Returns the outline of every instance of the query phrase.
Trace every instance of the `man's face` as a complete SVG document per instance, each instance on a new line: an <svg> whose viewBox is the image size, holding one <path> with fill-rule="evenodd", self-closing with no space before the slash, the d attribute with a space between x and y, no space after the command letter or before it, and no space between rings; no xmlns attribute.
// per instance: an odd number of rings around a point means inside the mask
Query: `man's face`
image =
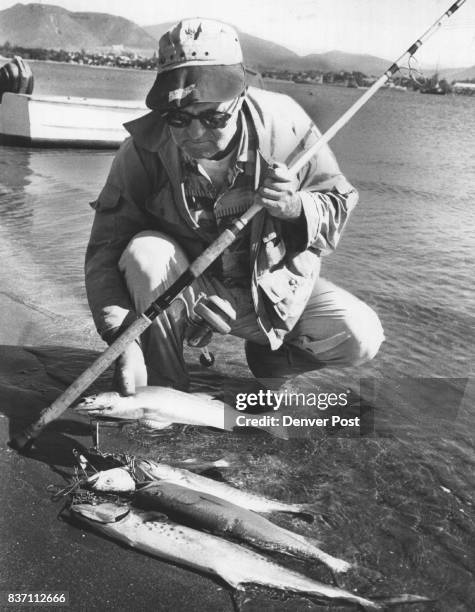
<svg viewBox="0 0 475 612"><path fill-rule="evenodd" d="M238 129L238 113L242 100L235 100L218 103L197 103L186 106L183 110L192 115L198 115L206 111L230 112L231 116L225 126L220 128L214 128L206 127L198 118L193 118L188 126L182 127L176 127L169 125L170 132L175 143L189 155L195 159L202 158L210 158L219 153L225 150Z"/></svg>

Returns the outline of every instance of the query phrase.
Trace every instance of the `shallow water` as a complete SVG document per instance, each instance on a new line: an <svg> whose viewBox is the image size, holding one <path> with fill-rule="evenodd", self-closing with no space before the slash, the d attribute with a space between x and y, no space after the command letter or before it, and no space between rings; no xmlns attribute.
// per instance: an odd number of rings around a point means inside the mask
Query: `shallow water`
<svg viewBox="0 0 475 612"><path fill-rule="evenodd" d="M276 497L318 500L322 515L318 529L329 550L381 571L388 577L379 591L412 591L441 597L431 610L473 610L474 524L473 494L474 486L473 348L474 344L473 285L475 220L473 167L475 162L475 101L467 97L429 96L387 90L379 93L331 143L345 175L359 188L361 198L336 253L324 260L324 275L370 303L380 315L387 339L376 359L369 365L340 372L329 370L301 377L299 385L306 390L351 390L364 396L374 418L375 438L365 439L315 432L284 447L278 442L218 436L208 432L166 433L146 447L132 434L121 439L131 452L156 454L159 448L164 457L217 456L227 450L241 453L243 466L230 474L233 482ZM84 254L93 213L88 203L98 195L113 157L113 152L42 150L2 147L0 151L0 291L32 313L42 313L44 320L39 329L28 326L19 331L15 343L99 348L86 303L82 270ZM109 70L35 63L36 92L133 99L142 97L153 80L152 73ZM204 389L220 391L250 383L240 341L228 337L215 343L217 369L200 373L194 352L190 357L194 376ZM321 86L309 87L280 83L273 86L295 96L324 130L360 95L356 90ZM74 352L65 357L72 371L63 375L63 383L80 373L83 362ZM2 325L0 338L5 345L8 330ZM49 370L61 369L57 357ZM364 588L377 591L373 584Z"/></svg>

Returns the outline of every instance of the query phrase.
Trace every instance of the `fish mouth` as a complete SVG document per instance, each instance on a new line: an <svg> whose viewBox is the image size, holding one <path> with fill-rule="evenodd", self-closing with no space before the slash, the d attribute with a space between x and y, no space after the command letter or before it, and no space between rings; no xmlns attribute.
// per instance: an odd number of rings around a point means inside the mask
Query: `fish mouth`
<svg viewBox="0 0 475 612"><path fill-rule="evenodd" d="M90 396L88 397L84 397L80 399L78 403L74 406L74 410L80 411L81 410L89 410L95 408L96 406L95 407L96 396Z"/></svg>
<svg viewBox="0 0 475 612"><path fill-rule="evenodd" d="M90 520L101 523L112 523L120 521L128 515L130 511L129 506L119 506L115 504L106 502L108 503L96 504L98 505L88 504L74 503L70 506L70 510L74 516L74 514L79 515Z"/></svg>
<svg viewBox="0 0 475 612"><path fill-rule="evenodd" d="M92 416L99 416L104 415L107 411L112 410L111 406L99 405L96 402L96 396L82 398L73 409L76 412Z"/></svg>

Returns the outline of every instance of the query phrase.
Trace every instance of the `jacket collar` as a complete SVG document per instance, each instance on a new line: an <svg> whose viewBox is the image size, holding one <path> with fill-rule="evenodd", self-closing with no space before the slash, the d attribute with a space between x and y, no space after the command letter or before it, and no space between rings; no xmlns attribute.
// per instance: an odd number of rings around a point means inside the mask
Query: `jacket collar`
<svg viewBox="0 0 475 612"><path fill-rule="evenodd" d="M124 124L125 129L129 132L138 146L151 152L158 152L171 138L170 132L166 128L166 124L158 111L153 111L139 118L128 122Z"/></svg>

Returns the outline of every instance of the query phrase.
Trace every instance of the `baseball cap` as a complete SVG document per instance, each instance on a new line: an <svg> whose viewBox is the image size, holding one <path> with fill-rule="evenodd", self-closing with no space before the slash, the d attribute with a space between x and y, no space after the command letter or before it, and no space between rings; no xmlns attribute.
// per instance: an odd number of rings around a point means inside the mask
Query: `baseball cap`
<svg viewBox="0 0 475 612"><path fill-rule="evenodd" d="M158 73L155 81L146 98L146 105L153 110L162 110L182 107L199 102L224 102L237 97L245 88L246 82L242 51L236 30L231 26L222 22L208 19L195 18L183 20L162 36L159 42Z"/></svg>

